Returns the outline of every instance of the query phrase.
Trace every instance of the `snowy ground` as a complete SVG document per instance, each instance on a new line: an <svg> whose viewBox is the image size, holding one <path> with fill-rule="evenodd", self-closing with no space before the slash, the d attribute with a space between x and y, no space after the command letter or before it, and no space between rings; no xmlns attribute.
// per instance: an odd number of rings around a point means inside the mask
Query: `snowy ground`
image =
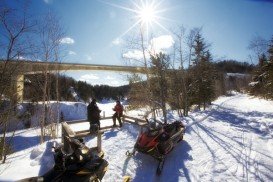
<svg viewBox="0 0 273 182"><path fill-rule="evenodd" d="M242 94L236 94L229 97L219 97L208 110L191 113L189 117L184 118L187 128L183 142L178 145L167 157L165 163L162 174L158 177L155 173L157 165L157 161L149 156L139 153L130 159L126 157L125 152L132 149L136 140L138 133L138 127L126 123L121 129L106 131L103 136L103 149L105 153L105 158L109 163L108 169L102 181L122 181L123 176L130 175L135 182L144 181L209 181L273 181L273 175L273 102L255 98ZM51 150L52 142L48 142L42 145L38 145L39 139L36 135L40 132L36 129L20 130L15 135L14 141L16 152L8 157L6 164L0 164L0 181L12 181L28 177L40 175L44 173L53 166L53 160ZM113 103L109 104L99 104L100 108L105 111L106 115L110 115L112 112ZM85 138L86 145L90 147L94 146L97 141L93 138ZM171 119L177 119L177 115L171 112L167 115ZM75 130L81 128L88 129L88 124L80 126L74 126ZM112 120L104 120L102 125L112 125ZM129 115L139 115L136 111Z"/></svg>

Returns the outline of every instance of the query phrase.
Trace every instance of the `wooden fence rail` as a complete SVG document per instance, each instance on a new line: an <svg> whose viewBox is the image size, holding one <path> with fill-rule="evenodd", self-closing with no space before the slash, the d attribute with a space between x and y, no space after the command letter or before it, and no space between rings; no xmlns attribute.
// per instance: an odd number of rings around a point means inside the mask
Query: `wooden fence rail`
<svg viewBox="0 0 273 182"><path fill-rule="evenodd" d="M113 128L112 126L101 127L101 128L98 132L90 133L90 131L89 130L85 130L74 132L70 126L68 125L73 124L85 122L89 122L86 120L74 120L72 121L62 122L62 141L64 145L64 151L68 153L71 153L72 151L68 138L80 138L88 136L92 136L92 135L97 137L97 147L96 147L92 149L96 149L98 153L101 153L102 151L102 134L107 130ZM122 119L123 122L127 122L133 124L139 125L140 127L140 133L147 124L146 120L132 117L124 115ZM103 117L105 118L101 118L101 120L112 119L112 117Z"/></svg>

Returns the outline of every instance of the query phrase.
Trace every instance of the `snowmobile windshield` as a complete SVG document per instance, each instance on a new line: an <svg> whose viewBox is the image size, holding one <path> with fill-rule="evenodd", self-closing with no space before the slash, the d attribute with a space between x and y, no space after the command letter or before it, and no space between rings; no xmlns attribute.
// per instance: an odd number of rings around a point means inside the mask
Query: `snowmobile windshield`
<svg viewBox="0 0 273 182"><path fill-rule="evenodd" d="M148 130L147 135L149 137L154 137L160 134L160 130Z"/></svg>
<svg viewBox="0 0 273 182"><path fill-rule="evenodd" d="M154 121L153 121L148 124L149 130L158 130L162 129L162 124L158 122Z"/></svg>

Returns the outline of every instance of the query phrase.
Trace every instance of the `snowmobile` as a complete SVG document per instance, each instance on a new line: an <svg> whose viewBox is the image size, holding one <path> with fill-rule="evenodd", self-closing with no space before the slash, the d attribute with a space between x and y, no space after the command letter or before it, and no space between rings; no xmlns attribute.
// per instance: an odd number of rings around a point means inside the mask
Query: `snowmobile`
<svg viewBox="0 0 273 182"><path fill-rule="evenodd" d="M69 154L65 153L62 146L54 147L54 158L55 164L53 168L48 172L41 177L37 177L20 180L21 182L52 181L63 181L67 182L71 181L88 181L95 182L100 181L103 177L107 169L108 163L107 161L103 159L103 154L100 156L96 154L86 146L84 144L82 140L76 139L69 139L71 148L73 152Z"/></svg>
<svg viewBox="0 0 273 182"><path fill-rule="evenodd" d="M159 162L156 173L159 175L161 174L163 168L166 155L172 151L172 150L176 145L178 143L183 140L183 136L185 131L185 127L183 123L179 121L176 121L170 124L164 124L156 120L152 122L147 120L148 124L145 130L146 131L144 131L140 133L134 146L134 148L132 152L127 151L126 154L129 157L135 154L136 151L146 154L147 154L153 157L159 161Z"/></svg>

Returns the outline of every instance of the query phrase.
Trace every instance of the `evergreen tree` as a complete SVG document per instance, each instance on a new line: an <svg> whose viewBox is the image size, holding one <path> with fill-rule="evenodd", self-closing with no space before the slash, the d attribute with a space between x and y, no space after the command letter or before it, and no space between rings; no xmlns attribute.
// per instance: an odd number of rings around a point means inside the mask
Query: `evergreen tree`
<svg viewBox="0 0 273 182"><path fill-rule="evenodd" d="M254 95L256 95L265 96L266 90L266 86L265 88L266 82L266 71L268 62L265 54L262 54L259 59L259 63L256 68L254 72L253 78L253 82L250 85L250 93Z"/></svg>
<svg viewBox="0 0 273 182"><path fill-rule="evenodd" d="M273 36L270 42L268 52L269 56L269 60L265 67L265 76L266 80L265 89L267 91L266 93L266 97L272 99L273 99Z"/></svg>
<svg viewBox="0 0 273 182"><path fill-rule="evenodd" d="M140 75L138 74L132 74L129 78L128 76L129 82L130 91L129 89L128 99L130 104L130 107L135 109L138 108L147 106L147 103L150 103L150 100L149 95L151 95L147 93L147 81L144 81Z"/></svg>
<svg viewBox="0 0 273 182"><path fill-rule="evenodd" d="M253 81L250 85L250 93L254 95L262 96L269 99L273 99L273 37L268 46L268 59L265 54L262 54L259 59L259 65L258 63L255 73L254 71Z"/></svg>
<svg viewBox="0 0 273 182"><path fill-rule="evenodd" d="M169 57L162 53L160 53L153 56L151 56L151 72L153 76L153 78L151 80L151 88L153 103L155 103L155 105L159 105L163 112L164 121L166 124L167 120L166 105L168 93L168 85L167 72L170 64L170 60Z"/></svg>
<svg viewBox="0 0 273 182"><path fill-rule="evenodd" d="M191 81L190 87L191 97L191 103L193 104L197 104L199 108L203 104L204 110L205 108L207 103L211 103L212 99L214 98L215 92L215 83L216 73L214 68L212 64L211 63L212 59L211 54L208 49L208 45L205 43L200 33L198 33L195 38L193 49L194 47L193 56L192 54L193 59L192 61L193 63L190 69Z"/></svg>

